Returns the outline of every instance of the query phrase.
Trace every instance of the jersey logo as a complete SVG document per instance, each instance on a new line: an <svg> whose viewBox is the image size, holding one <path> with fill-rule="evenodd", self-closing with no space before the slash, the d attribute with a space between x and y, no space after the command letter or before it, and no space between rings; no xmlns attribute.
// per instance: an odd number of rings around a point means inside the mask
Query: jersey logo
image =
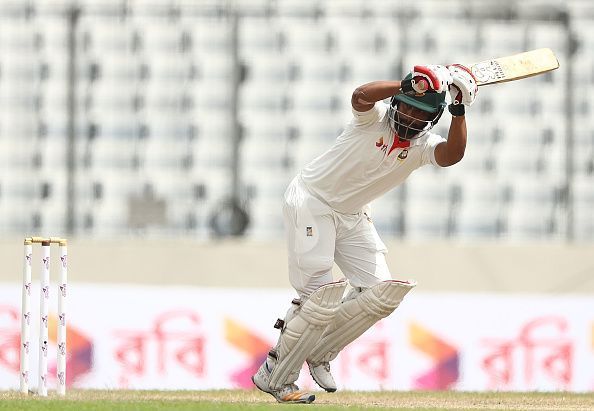
<svg viewBox="0 0 594 411"><path fill-rule="evenodd" d="M381 151L386 152L387 148L387 144L384 144L383 135L375 144L377 148L379 148Z"/></svg>
<svg viewBox="0 0 594 411"><path fill-rule="evenodd" d="M398 160L405 160L408 155L408 148L410 145L410 140L400 140L397 134L394 134L394 141L388 152L388 145L384 143L383 135L375 144L375 146L385 153L387 152L388 156L395 150L399 148L403 149L398 156Z"/></svg>
<svg viewBox="0 0 594 411"><path fill-rule="evenodd" d="M312 237L313 235L313 228L311 226L307 226L306 229L306 236L308 237Z"/></svg>

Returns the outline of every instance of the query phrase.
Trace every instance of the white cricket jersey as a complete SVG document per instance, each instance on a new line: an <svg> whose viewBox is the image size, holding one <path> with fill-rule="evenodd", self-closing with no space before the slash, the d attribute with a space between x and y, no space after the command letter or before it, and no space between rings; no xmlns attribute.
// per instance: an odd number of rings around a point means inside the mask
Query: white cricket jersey
<svg viewBox="0 0 594 411"><path fill-rule="evenodd" d="M419 138L410 142L396 141L387 121L388 105L379 101L372 109L366 112L353 111L353 118L331 148L305 166L301 171L302 180L313 194L325 202L336 211L347 214L356 214L367 204L401 183L416 169L431 162L438 167L434 155L435 147L440 143L446 141L442 136L429 132Z"/></svg>

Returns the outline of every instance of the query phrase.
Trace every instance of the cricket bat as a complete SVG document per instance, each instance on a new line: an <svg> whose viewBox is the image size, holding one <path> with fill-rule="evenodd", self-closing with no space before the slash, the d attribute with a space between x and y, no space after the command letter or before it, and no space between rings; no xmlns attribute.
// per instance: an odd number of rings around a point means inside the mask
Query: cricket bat
<svg viewBox="0 0 594 411"><path fill-rule="evenodd" d="M509 56L492 59L466 65L471 71L475 77L479 86L517 80L541 74L557 69L559 66L559 62L551 49L547 48L542 48Z"/></svg>

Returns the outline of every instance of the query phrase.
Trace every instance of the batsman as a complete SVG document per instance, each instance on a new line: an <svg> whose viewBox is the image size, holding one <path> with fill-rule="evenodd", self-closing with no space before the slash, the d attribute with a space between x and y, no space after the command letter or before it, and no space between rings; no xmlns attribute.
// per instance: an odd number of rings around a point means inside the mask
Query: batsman
<svg viewBox="0 0 594 411"><path fill-rule="evenodd" d="M417 168L429 164L447 168L463 159L467 138L465 108L474 102L478 89L476 80L469 70L461 65L418 65L401 81L376 81L357 87L351 97L352 117L331 148L305 166L291 182L284 195L283 214L287 237L289 278L299 297L293 300L284 320L279 320L275 326L280 329L280 338L252 379L257 388L272 395L280 403L310 403L316 399L313 394L299 390L295 384L305 361L315 382L326 391L333 392L337 389L330 365L342 349L359 337L376 322L392 313L416 283L393 279L385 257L387 250L372 222L369 203L403 182ZM452 116L447 139L431 132L447 106ZM332 271L335 262L346 278L334 282ZM446 94L449 90L451 104L447 105ZM345 296L347 284L351 286Z"/></svg>

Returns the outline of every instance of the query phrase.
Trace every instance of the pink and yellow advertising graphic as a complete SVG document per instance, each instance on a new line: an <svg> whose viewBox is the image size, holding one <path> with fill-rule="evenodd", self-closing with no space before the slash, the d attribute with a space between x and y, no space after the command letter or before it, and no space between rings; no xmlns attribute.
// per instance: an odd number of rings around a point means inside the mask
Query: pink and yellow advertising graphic
<svg viewBox="0 0 594 411"><path fill-rule="evenodd" d="M445 341L441 338L422 326L416 323L411 323L409 329L409 333L411 345L426 355L431 360L431 364L429 368L415 379L414 388L422 390L446 390L452 388L459 378L459 352L455 347Z"/></svg>
<svg viewBox="0 0 594 411"><path fill-rule="evenodd" d="M242 365L229 376L237 388L251 388L253 385L251 378L266 358L267 354L271 347L272 342L265 340L257 335L247 327L231 319L225 318L225 336L227 341L234 347L245 354L246 360L243 367Z"/></svg>
<svg viewBox="0 0 594 411"><path fill-rule="evenodd" d="M345 349L331 365L339 389L362 390L438 390L586 391L594 389L594 300L582 297L550 297L526 295L427 294L414 290L392 315L378 323ZM72 284L69 298L67 383L69 387L104 389L192 389L234 388L252 389L251 377L278 339L279 331L272 327L277 318L283 316L295 294L290 290L214 289L86 284ZM20 284L3 284L0 293L0 389L17 389L19 380L20 308ZM298 381L304 388L317 389L305 367ZM50 340L55 341L55 307L50 312ZM50 373L55 373L55 342L50 345ZM34 330L36 322L36 307L32 307ZM55 376L48 386L51 391L55 385ZM32 331L32 341L36 343L36 333Z"/></svg>

